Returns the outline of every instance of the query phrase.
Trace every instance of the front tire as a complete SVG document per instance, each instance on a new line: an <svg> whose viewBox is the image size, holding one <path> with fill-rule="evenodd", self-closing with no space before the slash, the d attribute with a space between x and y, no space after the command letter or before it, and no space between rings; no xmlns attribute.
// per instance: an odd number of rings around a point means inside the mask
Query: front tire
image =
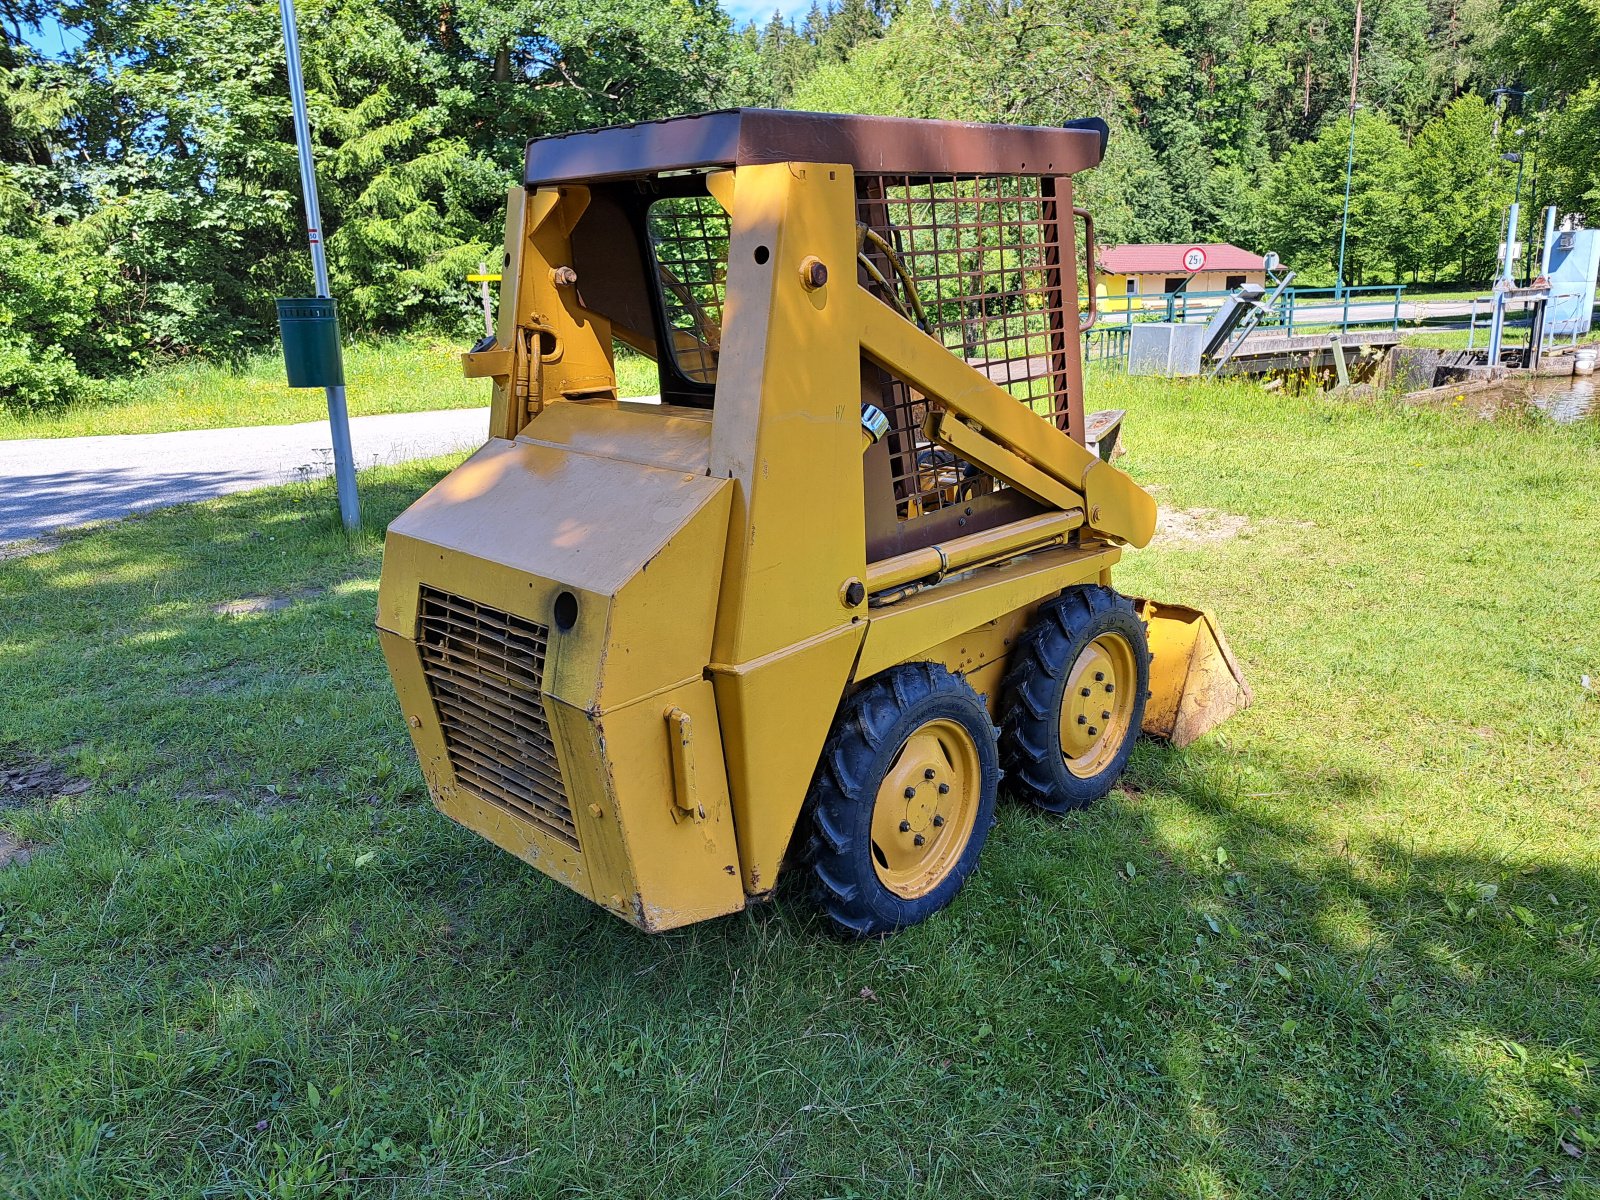
<svg viewBox="0 0 1600 1200"><path fill-rule="evenodd" d="M1001 749L1009 782L1017 797L1055 814L1082 808L1110 792L1121 775L1141 728L1149 686L1149 653L1146 632L1130 600L1103 586L1082 586L1068 590L1042 606L1015 650L1003 685Z"/></svg>
<svg viewBox="0 0 1600 1200"><path fill-rule="evenodd" d="M993 821L999 773L995 730L980 698L965 681L938 664L924 662L898 665L873 678L846 701L835 721L808 798L811 827L808 852L812 899L842 932L855 937L882 936L925 919L952 902L974 868Z"/></svg>

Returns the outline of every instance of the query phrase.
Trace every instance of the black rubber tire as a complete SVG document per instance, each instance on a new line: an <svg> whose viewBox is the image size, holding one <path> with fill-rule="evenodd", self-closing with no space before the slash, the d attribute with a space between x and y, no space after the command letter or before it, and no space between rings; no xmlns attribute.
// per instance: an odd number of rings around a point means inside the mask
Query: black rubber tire
<svg viewBox="0 0 1600 1200"><path fill-rule="evenodd" d="M810 898L843 935L857 938L880 937L927 919L953 901L974 868L993 822L999 782L997 732L981 699L966 681L939 664L924 662L898 665L875 676L846 699L835 720L807 798L809 831L806 853ZM880 880L874 862L871 829L878 789L910 735L926 723L941 718L958 723L973 737L981 779L975 823L957 860L933 889L913 899L897 895Z"/></svg>
<svg viewBox="0 0 1600 1200"><path fill-rule="evenodd" d="M1034 621L1015 648L1003 683L1000 746L1010 794L1049 812L1060 813L1081 809L1108 794L1117 783L1139 734L1149 690L1150 658L1145 628L1129 599L1101 585L1071 588L1041 606ZM1061 742L1060 717L1069 670L1090 643L1107 633L1120 634L1133 649L1137 675L1131 719L1121 745L1108 763L1092 776L1081 776L1069 770Z"/></svg>

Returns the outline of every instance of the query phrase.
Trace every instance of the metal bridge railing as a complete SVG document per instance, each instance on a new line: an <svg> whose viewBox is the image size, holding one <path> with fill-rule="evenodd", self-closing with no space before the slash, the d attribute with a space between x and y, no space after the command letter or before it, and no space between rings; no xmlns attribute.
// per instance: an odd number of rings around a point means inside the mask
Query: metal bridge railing
<svg viewBox="0 0 1600 1200"><path fill-rule="evenodd" d="M1346 332L1355 327L1385 327L1397 332L1401 324L1404 284L1345 288L1286 288L1269 311L1263 315L1256 329L1270 328L1288 337L1316 332ZM1200 323L1209 321L1232 292L1221 290L1101 298L1098 305L1101 320L1085 335L1084 358L1088 363L1126 358L1131 327L1143 322Z"/></svg>

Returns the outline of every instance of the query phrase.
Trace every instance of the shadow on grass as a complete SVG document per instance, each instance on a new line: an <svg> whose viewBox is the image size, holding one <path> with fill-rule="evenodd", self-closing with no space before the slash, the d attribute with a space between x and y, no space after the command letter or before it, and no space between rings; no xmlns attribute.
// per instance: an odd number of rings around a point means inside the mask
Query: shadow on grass
<svg viewBox="0 0 1600 1200"><path fill-rule="evenodd" d="M1213 738L1183 753L1142 746L1121 794L1065 821L1006 806L976 878L951 911L880 944L839 943L789 895L772 907L654 938L639 934L436 815L427 804L371 630L379 539L339 533L326 485L236 497L75 537L60 550L0 566L0 743L56 758L94 783L88 792L0 815L6 827L47 849L0 879L0 1181L22 1196L126 1193L685 1196L1438 1195L1594 1194L1595 1162L1596 934L1600 879L1591 867L1530 860L1514 842L1438 851L1422 829L1375 832L1356 815L1395 788L1331 739L1315 761ZM436 466L380 471L364 481L367 512L376 529L438 475ZM290 593L301 598L276 611L219 615L218 602Z"/></svg>

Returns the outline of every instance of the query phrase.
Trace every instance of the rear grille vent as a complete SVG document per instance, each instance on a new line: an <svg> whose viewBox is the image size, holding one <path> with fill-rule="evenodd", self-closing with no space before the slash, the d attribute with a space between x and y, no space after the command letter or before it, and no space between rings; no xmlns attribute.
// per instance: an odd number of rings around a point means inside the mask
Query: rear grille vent
<svg viewBox="0 0 1600 1200"><path fill-rule="evenodd" d="M427 586L421 588L418 644L429 689L442 727L448 755L458 783L479 798L505 808L576 850L578 843L541 697L548 628L508 613Z"/></svg>

